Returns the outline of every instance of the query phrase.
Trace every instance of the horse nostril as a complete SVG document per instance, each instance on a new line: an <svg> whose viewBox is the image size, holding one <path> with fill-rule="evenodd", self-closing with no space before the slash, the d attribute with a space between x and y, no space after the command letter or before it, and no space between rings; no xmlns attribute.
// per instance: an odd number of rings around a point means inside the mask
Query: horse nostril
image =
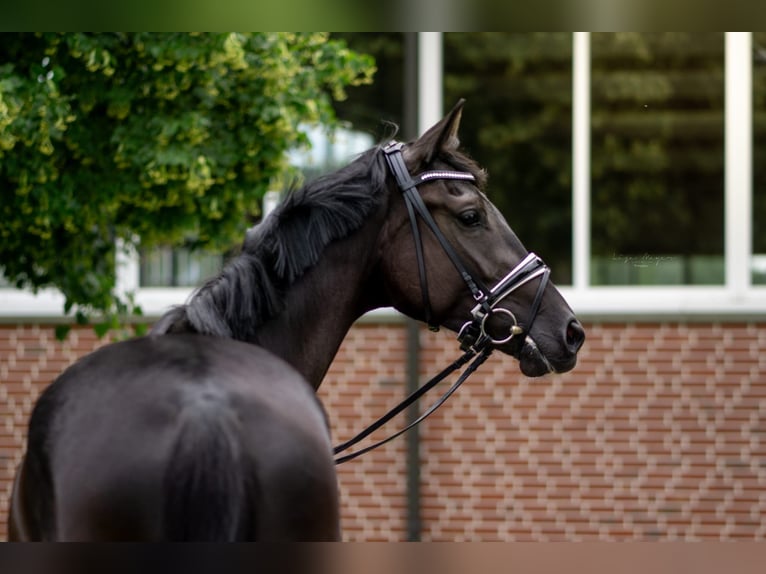
<svg viewBox="0 0 766 574"><path fill-rule="evenodd" d="M585 337L585 332L578 320L572 319L567 326L566 333L566 343L569 349L573 353L577 353L584 343Z"/></svg>

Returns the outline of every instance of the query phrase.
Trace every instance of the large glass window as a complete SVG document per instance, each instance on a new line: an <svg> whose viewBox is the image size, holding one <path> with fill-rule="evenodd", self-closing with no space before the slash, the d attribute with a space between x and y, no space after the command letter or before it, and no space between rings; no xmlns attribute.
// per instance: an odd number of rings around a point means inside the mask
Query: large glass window
<svg viewBox="0 0 766 574"><path fill-rule="evenodd" d="M145 287L158 287L199 286L207 279L219 271L223 262L223 256L215 253L205 253L182 248L173 249L165 247L141 252L140 257L140 286Z"/></svg>
<svg viewBox="0 0 766 574"><path fill-rule="evenodd" d="M358 87L350 91L347 99L334 105L338 117L347 122L352 129L372 135L376 142L392 137L396 128L400 130L396 137L400 139L408 139L416 137L415 130L416 73L415 60L417 38L416 33L333 33L331 37L345 40L351 50L372 55L376 62L376 70L372 84Z"/></svg>
<svg viewBox="0 0 766 574"><path fill-rule="evenodd" d="M467 100L460 138L467 149L490 173L488 193L525 245L539 254L552 267L554 280L560 284L572 284L571 160L572 156L572 33L449 33L444 35L444 101L447 108L460 98Z"/></svg>
<svg viewBox="0 0 766 574"><path fill-rule="evenodd" d="M766 285L766 32L755 32L752 39L753 51L753 204L753 242L752 249L753 253L752 280L754 284Z"/></svg>
<svg viewBox="0 0 766 574"><path fill-rule="evenodd" d="M592 243L591 282L595 285L665 285L724 284L724 38L722 33L595 33L591 35L592 71L591 239Z"/></svg>

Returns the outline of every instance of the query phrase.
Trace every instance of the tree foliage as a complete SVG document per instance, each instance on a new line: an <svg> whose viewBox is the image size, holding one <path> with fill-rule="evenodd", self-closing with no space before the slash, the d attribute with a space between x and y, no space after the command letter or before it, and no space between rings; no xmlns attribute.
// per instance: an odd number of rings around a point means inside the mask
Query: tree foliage
<svg viewBox="0 0 766 574"><path fill-rule="evenodd" d="M346 87L369 82L375 66L372 59L349 50L344 42L316 33L186 34L118 33L0 34L0 272L14 285L28 288L57 287L64 293L66 311L113 313L124 309L125 302L115 295L115 250L119 238L126 247L186 243L197 247L222 248L241 240L249 218L259 213L259 200L270 184L286 173L285 150L308 143L300 127L313 123L334 126L333 100L344 99Z"/></svg>

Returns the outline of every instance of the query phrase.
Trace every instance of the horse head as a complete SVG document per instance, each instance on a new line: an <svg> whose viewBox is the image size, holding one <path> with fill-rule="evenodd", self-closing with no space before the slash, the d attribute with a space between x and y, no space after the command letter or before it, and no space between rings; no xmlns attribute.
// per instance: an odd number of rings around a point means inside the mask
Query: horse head
<svg viewBox="0 0 766 574"><path fill-rule="evenodd" d="M550 271L540 259L528 251L483 191L487 178L485 172L459 148L458 130L463 106L462 100L440 121L418 139L406 145L394 144L384 149L393 178L389 211L380 246L383 286L393 306L407 315L427 322L433 327L443 326L459 333L463 346L490 345L517 358L522 372L528 376L540 376L550 372L565 372L575 367L577 354L584 341L584 330L567 303L548 277Z"/></svg>

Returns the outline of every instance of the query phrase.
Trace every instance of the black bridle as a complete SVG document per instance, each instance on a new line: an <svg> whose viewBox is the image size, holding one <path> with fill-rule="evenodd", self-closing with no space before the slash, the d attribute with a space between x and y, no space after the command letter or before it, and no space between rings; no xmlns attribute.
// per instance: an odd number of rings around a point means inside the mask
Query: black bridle
<svg viewBox="0 0 766 574"><path fill-rule="evenodd" d="M394 439L421 422L443 404L457 389L490 355L494 347L529 334L540 307L544 291L549 280L550 270L536 254L530 253L490 290L465 264L439 228L419 194L417 186L433 180L452 180L475 181L475 176L468 172L445 170L433 170L411 177L404 161L402 150L405 144L393 141L383 149L388 165L405 200L414 240L426 323L431 330L438 330L438 324L434 324L429 295L422 240L417 218L419 216L431 231L471 292L476 304L471 311L471 319L466 322L459 331L458 338L463 355L449 366L406 398L382 417L351 439L335 447L334 451L336 455L348 449L368 436L416 401L450 374L474 359L453 385L427 410L419 417L408 425L387 438L355 452L338 457L335 462L339 464L357 457ZM512 311L497 305L510 294L536 278L541 278L525 325L520 325ZM495 314L506 316L512 323L507 336L495 338L487 330L487 322Z"/></svg>

